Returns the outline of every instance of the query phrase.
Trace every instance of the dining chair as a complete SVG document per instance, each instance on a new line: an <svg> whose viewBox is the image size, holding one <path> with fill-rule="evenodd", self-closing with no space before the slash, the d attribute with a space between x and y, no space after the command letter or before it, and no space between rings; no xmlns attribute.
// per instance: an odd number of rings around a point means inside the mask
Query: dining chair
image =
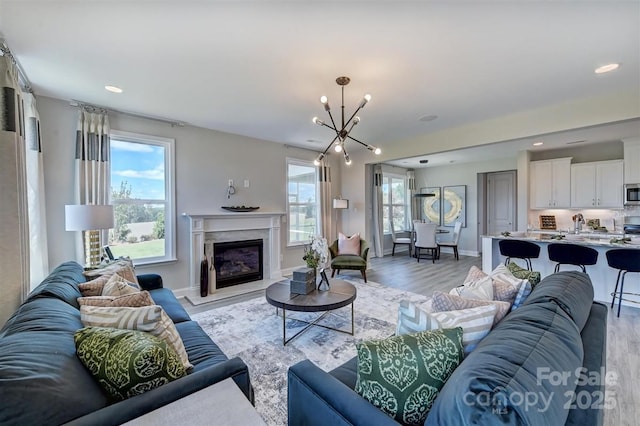
<svg viewBox="0 0 640 426"><path fill-rule="evenodd" d="M462 224L459 220L454 224L454 228L452 236L450 240L437 240L438 252L438 256L439 258L440 248L443 247L451 247L453 250L455 259L459 261L458 245Z"/></svg>
<svg viewBox="0 0 640 426"><path fill-rule="evenodd" d="M412 253L412 241L410 237L396 237L395 229L392 218L389 222L392 240L393 242L392 255L393 257L395 253L395 249L396 245L408 245L409 255L410 257Z"/></svg>
<svg viewBox="0 0 640 426"><path fill-rule="evenodd" d="M430 258L434 264L437 256L438 247L436 241L436 225L432 223L414 223L416 235L415 248L415 252L418 263L420 259L420 250L427 250L430 254Z"/></svg>

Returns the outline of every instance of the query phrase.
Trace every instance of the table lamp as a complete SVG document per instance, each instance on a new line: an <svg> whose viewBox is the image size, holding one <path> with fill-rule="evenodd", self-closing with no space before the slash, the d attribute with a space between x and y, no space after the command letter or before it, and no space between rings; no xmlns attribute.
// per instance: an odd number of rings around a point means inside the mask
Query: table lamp
<svg viewBox="0 0 640 426"><path fill-rule="evenodd" d="M112 205L65 205L65 227L67 231L85 231L84 247L85 251L85 261L88 266L97 266L100 262L101 251L100 236L100 230L109 229L114 227L114 213Z"/></svg>

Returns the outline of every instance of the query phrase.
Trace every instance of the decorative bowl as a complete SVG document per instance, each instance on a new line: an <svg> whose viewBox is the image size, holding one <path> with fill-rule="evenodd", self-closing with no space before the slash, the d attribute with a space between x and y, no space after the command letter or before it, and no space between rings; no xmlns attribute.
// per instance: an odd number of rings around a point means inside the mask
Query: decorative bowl
<svg viewBox="0 0 640 426"><path fill-rule="evenodd" d="M249 212L254 211L259 209L261 207L257 207L237 206L222 206L221 208L228 211L237 212Z"/></svg>

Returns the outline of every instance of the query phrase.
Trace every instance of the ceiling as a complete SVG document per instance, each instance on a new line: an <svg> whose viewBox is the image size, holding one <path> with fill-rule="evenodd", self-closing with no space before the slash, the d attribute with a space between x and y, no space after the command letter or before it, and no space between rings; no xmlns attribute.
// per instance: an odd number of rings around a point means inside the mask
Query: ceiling
<svg viewBox="0 0 640 426"><path fill-rule="evenodd" d="M537 2L517 0L499 2L363 1L144 1L36 1L0 0L0 36L4 38L23 68L37 94L67 100L73 99L134 113L167 118L210 129L320 150L331 140L331 130L314 125L311 117L327 118L318 97L327 95L337 119L341 93L335 77L348 75L352 82L344 89L347 118L367 92L373 99L359 114L362 120L351 134L359 140L378 146L423 134L572 100L628 91L640 94L640 1L595 1ZM622 63L619 69L606 75L594 75L595 67L612 62ZM105 84L123 88L122 95L105 91ZM431 122L418 120L431 114L439 117Z"/></svg>
<svg viewBox="0 0 640 426"><path fill-rule="evenodd" d="M599 144L604 151L608 149L606 144L619 141L627 138L640 136L640 119L635 119L604 125L548 134L474 147L393 160L384 163L405 168L420 168L444 166L444 165L501 159L515 159L520 151L536 151L553 150ZM535 146L534 143L543 145Z"/></svg>

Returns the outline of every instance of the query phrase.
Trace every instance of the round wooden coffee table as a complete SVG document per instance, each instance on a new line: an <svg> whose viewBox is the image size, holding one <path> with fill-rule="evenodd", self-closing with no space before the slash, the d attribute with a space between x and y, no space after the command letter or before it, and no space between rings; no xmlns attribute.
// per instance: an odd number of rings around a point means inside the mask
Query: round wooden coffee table
<svg viewBox="0 0 640 426"><path fill-rule="evenodd" d="M288 280L275 283L269 286L266 290L266 299L268 303L276 307L276 314L278 308L282 309L283 329L283 345L285 345L293 339L314 325L328 329L353 335L354 333L354 317L353 302L356 298L357 292L355 287L351 284L345 281L336 279L330 281L330 289L325 291L318 291L317 289L307 294L296 294L290 292L290 284ZM318 318L311 322L295 319L308 325L293 336L287 339L286 334L286 310L292 311L305 312L324 312ZM324 325L319 323L330 311L347 306L351 303L351 331L342 330Z"/></svg>

